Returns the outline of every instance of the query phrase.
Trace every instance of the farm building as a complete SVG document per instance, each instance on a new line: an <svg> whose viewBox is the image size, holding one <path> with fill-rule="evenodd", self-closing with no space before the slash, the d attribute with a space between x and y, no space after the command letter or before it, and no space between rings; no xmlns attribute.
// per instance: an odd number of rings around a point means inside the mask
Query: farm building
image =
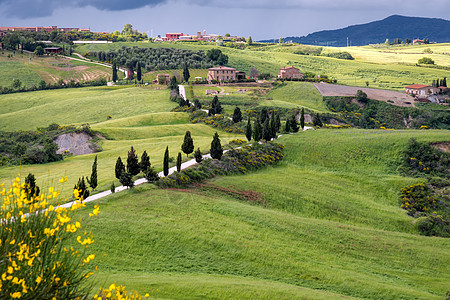
<svg viewBox="0 0 450 300"><path fill-rule="evenodd" d="M236 73L237 73L236 69L228 67L221 66L219 67L210 68L208 69L207 80L210 81L215 80L219 81L223 81L236 80Z"/></svg>
<svg viewBox="0 0 450 300"><path fill-rule="evenodd" d="M304 75L305 74L301 73L299 69L291 66L287 67L281 68L277 78L285 79L286 78L291 78L300 79L304 77Z"/></svg>
<svg viewBox="0 0 450 300"><path fill-rule="evenodd" d="M153 83L158 84L164 84L168 83L170 79L170 75L168 74L157 74L157 79L153 81Z"/></svg>
<svg viewBox="0 0 450 300"><path fill-rule="evenodd" d="M431 94L436 94L440 92L440 89L438 88L427 85L417 84L412 84L414 85L406 86L405 88L405 92L408 94L418 97L423 96L427 96Z"/></svg>
<svg viewBox="0 0 450 300"><path fill-rule="evenodd" d="M62 48L58 47L46 47L45 49L44 47L44 52L48 54L54 53L58 54L62 52Z"/></svg>
<svg viewBox="0 0 450 300"><path fill-rule="evenodd" d="M183 33L166 33L166 38L169 40L176 40L180 38L180 37L184 35Z"/></svg>

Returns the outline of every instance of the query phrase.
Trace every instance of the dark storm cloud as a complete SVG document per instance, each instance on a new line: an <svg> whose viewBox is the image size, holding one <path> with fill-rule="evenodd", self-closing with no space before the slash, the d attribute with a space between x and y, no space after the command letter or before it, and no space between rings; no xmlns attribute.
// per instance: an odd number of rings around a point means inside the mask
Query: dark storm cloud
<svg viewBox="0 0 450 300"><path fill-rule="evenodd" d="M77 8L91 6L99 10L116 11L135 9L147 6L153 6L167 2L164 0L129 0L125 1L121 0L0 0L0 10L7 16L12 17L16 17L24 19L42 17L51 16L54 10L60 8Z"/></svg>

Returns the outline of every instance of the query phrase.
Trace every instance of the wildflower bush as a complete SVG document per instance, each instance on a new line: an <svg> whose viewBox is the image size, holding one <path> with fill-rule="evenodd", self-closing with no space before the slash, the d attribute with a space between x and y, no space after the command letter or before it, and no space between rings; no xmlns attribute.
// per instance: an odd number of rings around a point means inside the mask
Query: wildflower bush
<svg viewBox="0 0 450 300"><path fill-rule="evenodd" d="M408 214L412 216L419 214L419 216L421 212L426 212L430 210L434 210L436 207L436 200L428 186L424 183L417 183L401 189L401 207L408 211Z"/></svg>
<svg viewBox="0 0 450 300"><path fill-rule="evenodd" d="M73 193L77 200L70 208L55 207L48 202L59 203L60 193L52 187L38 196L32 196L27 194L24 183L17 177L7 190L3 183L0 189L2 199L2 206L0 212L0 299L24 298L29 299L67 299L84 298L89 292L84 282L88 277L92 275L95 268L89 264L95 259L95 254L87 254L87 247L94 242L91 234L80 234L82 220L73 218L74 212L85 206L76 189ZM96 205L94 209L88 216L93 216L99 214L99 209ZM59 182L65 182L67 178L62 178ZM77 246L68 246L71 244L77 244Z"/></svg>
<svg viewBox="0 0 450 300"><path fill-rule="evenodd" d="M283 157L283 152L284 146L277 143L269 142L271 143L255 144L236 149L229 150L222 156L221 160L208 159L204 160L190 168L184 170L180 172L175 172L169 176L159 180L156 184L161 187L171 188L176 187L182 187L219 175L243 174L251 170L255 170L280 161Z"/></svg>

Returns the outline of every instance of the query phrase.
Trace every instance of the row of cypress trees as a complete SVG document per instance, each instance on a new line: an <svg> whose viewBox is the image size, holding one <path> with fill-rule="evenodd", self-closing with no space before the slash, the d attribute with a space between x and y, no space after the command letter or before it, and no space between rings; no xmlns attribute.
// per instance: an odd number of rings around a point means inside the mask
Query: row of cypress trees
<svg viewBox="0 0 450 300"><path fill-rule="evenodd" d="M115 169L115 177L119 180L122 185L129 187L133 187L134 183L132 178L142 172L144 176L149 182L153 182L158 180L158 174L154 170L150 163L150 159L146 151L144 151L139 162L138 158L135 150L132 145L128 154L125 167L120 156L118 158L116 162ZM113 185L110 190L113 191Z"/></svg>

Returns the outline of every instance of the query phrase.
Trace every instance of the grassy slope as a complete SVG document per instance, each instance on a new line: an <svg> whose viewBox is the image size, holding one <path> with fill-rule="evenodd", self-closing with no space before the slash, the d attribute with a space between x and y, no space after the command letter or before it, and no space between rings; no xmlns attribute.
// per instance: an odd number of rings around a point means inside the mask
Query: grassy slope
<svg viewBox="0 0 450 300"><path fill-rule="evenodd" d="M19 173L25 176L30 172L36 175L39 180L39 184L47 185L64 175L69 175L69 186L73 186L80 176L89 176L94 156L98 154L99 190L107 190L114 179L114 168L117 157L121 156L124 160L131 145L135 147L139 157L145 149L150 156L152 164L158 170L162 170L162 160L165 149L168 145L171 156L175 157L180 150L184 135L186 130L190 130L196 147L200 147L203 152L209 149L212 137L217 130L223 143L238 136L234 134L229 134L202 124L190 124L187 114L169 112L176 104L168 100L169 96L167 90L153 90L149 88L140 88L126 87L116 88L97 87L85 88L43 91L5 95L0 95L0 130L33 130L39 127L44 127L55 122L62 125L90 123L92 128L106 135L110 139L99 141L103 151L96 154L69 157L60 162L41 165L28 165L20 167L0 167L0 182L8 181ZM112 116L111 120L106 120L108 115ZM20 123L16 120L25 120Z"/></svg>
<svg viewBox="0 0 450 300"><path fill-rule="evenodd" d="M415 83L431 84L433 79L445 77L450 78L450 71L415 66L417 55L404 51L394 55L381 53L378 49L369 48L357 49L353 47L347 48L330 48L329 51L348 51L355 54L356 59L352 61L336 59L327 57L309 56L294 54L297 48L296 46L276 46L260 47L244 50L221 47L219 48L229 56L229 65L238 69L248 72L250 68L254 66L261 72L269 72L273 75L277 74L280 68L289 65L297 66L303 71L308 71L317 74L325 74L337 79L339 83L348 85L365 86L368 80L370 87L403 90L404 86ZM125 46L154 47L171 47L198 50L205 50L218 47L213 45L201 45L182 43L115 43L106 45L86 45L76 49L82 54L89 49L93 51L115 49ZM426 47L436 50L436 62L441 65L450 66L450 57L441 53L448 52L448 44L437 44Z"/></svg>
<svg viewBox="0 0 450 300"><path fill-rule="evenodd" d="M273 98L273 100L266 100L260 103L261 105L281 107L292 108L298 108L303 107L312 111L323 112L330 112L326 106L323 101L323 97L321 95L317 90L312 83L300 82L288 82L285 86L280 87L273 90L269 93L268 97Z"/></svg>
<svg viewBox="0 0 450 300"><path fill-rule="evenodd" d="M75 60L71 60L58 56L45 56L39 57L32 55L30 61L30 55L26 53L22 54L18 52L11 58L6 57L13 52L4 50L3 52L0 52L0 80L3 86L11 86L13 78L19 78L25 86L37 85L43 79L48 83L55 83L60 79L67 81L71 80L82 81L91 80L95 78L107 78L111 77L111 72L109 68L102 66ZM121 76L120 71L118 76Z"/></svg>
<svg viewBox="0 0 450 300"><path fill-rule="evenodd" d="M96 239L91 251L95 254L100 271L98 284L122 283L141 292L151 291L155 297L168 298L244 298L298 298L305 294L310 299L346 296L373 299L441 299L448 288L449 275L446 267L450 262L446 251L450 245L447 239L418 236L411 226L411 219L398 207L397 194L400 187L417 180L396 176L394 158L412 135L423 141L447 139L447 132L400 132L353 130L321 130L283 137L280 141L286 145L286 159L280 164L249 175L215 178L212 183L233 189L252 190L262 193L268 203L267 207L252 205L223 194L206 190L194 190L189 192L155 189L150 185L101 200L101 215L90 224Z"/></svg>
<svg viewBox="0 0 450 300"><path fill-rule="evenodd" d="M14 79L21 79L22 85L27 86L36 85L42 80L40 76L29 66L15 61L0 61L0 87L11 87Z"/></svg>

